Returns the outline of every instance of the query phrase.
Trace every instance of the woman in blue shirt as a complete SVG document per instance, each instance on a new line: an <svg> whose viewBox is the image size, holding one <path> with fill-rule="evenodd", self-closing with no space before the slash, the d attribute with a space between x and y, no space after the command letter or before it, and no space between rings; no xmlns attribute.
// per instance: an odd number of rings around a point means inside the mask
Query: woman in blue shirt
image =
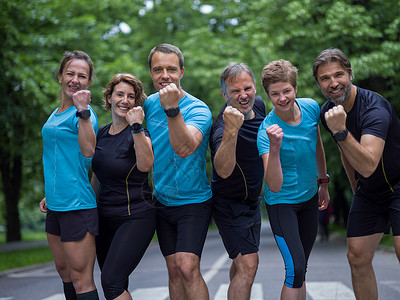
<svg viewBox="0 0 400 300"><path fill-rule="evenodd" d="M270 63L263 68L262 75L262 83L265 90L274 107L272 111L268 114L259 128L257 140L258 149L263 161L265 172L265 200L271 226L277 244L284 259L286 272L285 280L280 299L295 299L302 300L306 298L305 275L309 256L317 234L318 224L318 209L326 209L329 202L329 195L327 185L329 178L326 174L326 167L325 156L319 130L319 121L320 109L317 101L307 98L296 99L297 87L297 69L290 62L281 59Z"/></svg>
<svg viewBox="0 0 400 300"><path fill-rule="evenodd" d="M98 233L98 219L95 195L88 179L88 173L96 143L97 117L89 104L91 100L91 95L88 89L94 74L93 64L90 58L84 51L77 51L65 52L58 71L57 78L61 86L61 105L51 115L42 128L43 146L43 159L45 186L45 197L40 204L41 211L46 213L46 229L48 242L54 258L56 268L64 284L64 292L66 299L99 299L93 278L93 271L95 259L95 237Z"/></svg>

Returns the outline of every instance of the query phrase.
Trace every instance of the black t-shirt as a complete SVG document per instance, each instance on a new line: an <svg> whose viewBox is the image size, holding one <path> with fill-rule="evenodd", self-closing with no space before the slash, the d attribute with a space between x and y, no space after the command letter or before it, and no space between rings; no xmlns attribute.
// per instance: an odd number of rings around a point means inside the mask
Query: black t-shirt
<svg viewBox="0 0 400 300"><path fill-rule="evenodd" d="M152 196L148 182L148 173L139 171L136 164L136 159L133 138L129 126L115 136L108 133L111 123L102 127L98 130L96 147L92 162L92 168L100 183L100 190L97 198L99 214L102 216L126 216L144 211L152 207L151 202ZM146 135L150 136L146 129Z"/></svg>
<svg viewBox="0 0 400 300"><path fill-rule="evenodd" d="M211 184L212 194L220 199L225 199L229 201L239 201L249 203L254 203L258 201L262 186L264 172L262 159L259 155L257 147L257 137L258 129L265 117L265 106L261 98L256 97L253 109L255 116L252 120L245 120L239 131L236 149L236 165L231 175L225 179L221 178L213 168ZM210 145L212 162L217 151L222 141L225 125L223 118L223 112L226 106L226 104L217 117L212 126L210 136Z"/></svg>
<svg viewBox="0 0 400 300"><path fill-rule="evenodd" d="M376 170L370 177L366 178L361 175L356 171L356 176L362 188L369 192L378 192L387 190L395 185L400 179L400 123L393 108L388 101L377 93L357 87L357 93L353 107L347 114L346 127L356 140L360 141L362 135L368 134L376 136L385 140L385 144L382 158ZM332 134L327 127L324 116L325 112L334 106L333 102L328 101L321 107L321 120L324 127Z"/></svg>

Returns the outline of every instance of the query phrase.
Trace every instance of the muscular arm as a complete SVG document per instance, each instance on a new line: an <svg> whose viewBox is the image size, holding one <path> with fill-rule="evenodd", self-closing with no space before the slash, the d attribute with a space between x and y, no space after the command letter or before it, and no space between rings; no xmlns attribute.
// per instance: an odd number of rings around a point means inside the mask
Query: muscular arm
<svg viewBox="0 0 400 300"><path fill-rule="evenodd" d="M341 160L350 183L353 193L355 191L357 183L355 176L355 171L346 158L346 157L341 149L339 147L339 150L341 154Z"/></svg>
<svg viewBox="0 0 400 300"><path fill-rule="evenodd" d="M79 119L78 142L83 156L87 157L88 158L93 156L95 151L96 140L96 136L91 122L90 118L86 120L79 118Z"/></svg>
<svg viewBox="0 0 400 300"><path fill-rule="evenodd" d="M224 132L221 144L216 153L214 159L214 167L216 171L219 176L225 179L231 175L235 167L236 163L236 149L238 134L239 130L242 125L244 120L244 116L236 109L228 105L225 110L223 115L225 126Z"/></svg>
<svg viewBox="0 0 400 300"><path fill-rule="evenodd" d="M359 143L349 132L348 135L344 141L338 142L341 148L342 152L346 159L353 169L360 173L364 177L368 177L372 175L376 169L378 165L382 155L385 143L384 139L368 134L362 135Z"/></svg>
<svg viewBox="0 0 400 300"><path fill-rule="evenodd" d="M272 125L266 130L270 141L270 149L268 153L262 155L265 173L265 181L268 187L272 192L277 193L279 192L282 186L283 182L283 174L280 159L280 150L283 134L282 129L277 125Z"/></svg>
<svg viewBox="0 0 400 300"><path fill-rule="evenodd" d="M133 134L135 152L136 156L137 168L142 172L146 172L150 171L154 161L153 151L152 146L151 139L145 136L144 132L141 133Z"/></svg>
<svg viewBox="0 0 400 300"><path fill-rule="evenodd" d="M169 136L171 145L176 153L179 157L184 158L194 153L201 143L203 138L203 134L195 127L190 125L186 125L181 114L180 114L174 118L168 118Z"/></svg>

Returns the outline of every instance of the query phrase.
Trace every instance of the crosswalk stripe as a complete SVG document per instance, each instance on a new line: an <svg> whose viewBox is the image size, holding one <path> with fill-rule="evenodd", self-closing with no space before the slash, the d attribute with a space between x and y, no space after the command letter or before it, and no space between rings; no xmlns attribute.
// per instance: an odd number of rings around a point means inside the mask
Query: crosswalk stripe
<svg viewBox="0 0 400 300"><path fill-rule="evenodd" d="M168 287L153 287L151 288L141 288L134 290L131 294L133 299L144 300L164 299L168 297L169 296L169 292Z"/></svg>
<svg viewBox="0 0 400 300"><path fill-rule="evenodd" d="M250 300L262 300L263 298L262 284L258 283L254 283L256 284L253 284L251 294ZM227 295L229 284L221 284L214 298L212 299L217 300L225 300L227 299Z"/></svg>
<svg viewBox="0 0 400 300"><path fill-rule="evenodd" d="M203 275L203 278L206 283L210 282L210 281L218 272L221 267L225 265L226 262L229 258L229 256L224 252L211 267L210 270Z"/></svg>
<svg viewBox="0 0 400 300"><path fill-rule="evenodd" d="M49 297L48 297L41 300L65 300L65 297L63 293L57 293L59 294L55 294Z"/></svg>
<svg viewBox="0 0 400 300"><path fill-rule="evenodd" d="M355 300L355 297L353 291L341 282L337 281L333 281L321 282L306 282L306 290L308 295L314 300L334 300L338 299L343 300Z"/></svg>

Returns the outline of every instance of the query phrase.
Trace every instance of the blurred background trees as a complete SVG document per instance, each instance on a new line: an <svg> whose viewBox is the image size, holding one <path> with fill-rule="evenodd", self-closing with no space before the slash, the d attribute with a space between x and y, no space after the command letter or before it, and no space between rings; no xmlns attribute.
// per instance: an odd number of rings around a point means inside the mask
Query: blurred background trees
<svg viewBox="0 0 400 300"><path fill-rule="evenodd" d="M270 61L281 58L289 60L299 68L298 97L312 97L322 104L324 100L312 76L312 66L315 56L322 50L329 47L340 47L350 58L355 73L354 84L382 93L400 113L400 79L397 75L400 70L400 2L396 0L381 1L317 0L207 0L135 0L131 1L113 0L22 0L12 1L0 0L0 75L0 119L2 126L0 138L0 225L5 225L7 242L21 240L21 226L42 229L44 216L40 214L37 205L44 195L41 157L42 153L41 128L50 114L59 104L59 85L55 77L58 65L64 51L79 49L88 53L95 63L96 77L91 87L94 108L99 117L99 126L110 122L110 116L101 109L102 89L116 72L131 72L144 82L147 95L154 92L148 70L147 57L152 47L163 42L175 44L182 50L185 58L185 74L181 83L184 89L206 102L216 117L224 102L220 93L219 74L230 61L245 62L254 70L257 82L257 94L263 98L269 111L271 107L260 82L261 69ZM333 204L337 199L351 200L351 192L341 165L338 151L332 139L322 130L329 170L333 182L330 186ZM209 161L208 172L212 168Z"/></svg>

